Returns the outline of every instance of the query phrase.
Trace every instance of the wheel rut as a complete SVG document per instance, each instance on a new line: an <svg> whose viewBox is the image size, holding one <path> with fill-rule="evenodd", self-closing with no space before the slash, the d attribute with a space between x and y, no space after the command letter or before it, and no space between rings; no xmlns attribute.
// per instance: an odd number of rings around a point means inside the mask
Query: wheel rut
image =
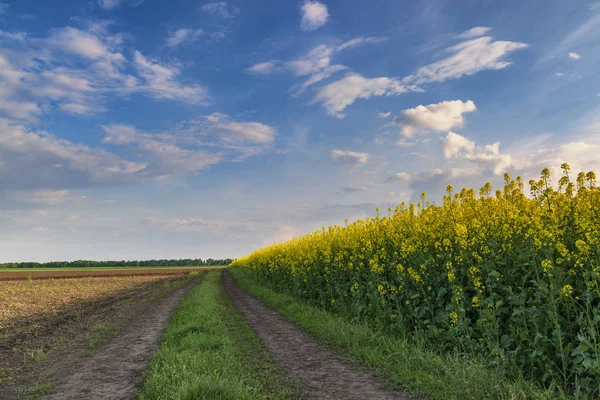
<svg viewBox="0 0 600 400"><path fill-rule="evenodd" d="M355 368L342 360L339 354L320 345L310 338L308 334L295 324L284 319L282 315L267 306L253 296L246 293L235 284L226 272L223 276L223 283L236 309L244 318L281 367L293 378L297 381L302 389L310 396L318 399L343 400L364 400L413 399L408 394L391 390L372 376Z"/></svg>
<svg viewBox="0 0 600 400"><path fill-rule="evenodd" d="M111 340L109 344L101 348L90 358L85 358L63 365L59 363L56 367L57 383L53 394L42 398L49 400L78 399L92 400L97 399L132 399L137 395L142 376L151 358L159 344L162 332L174 312L186 293L204 278L205 274L185 286L175 290L166 298L159 302L151 304L139 313L120 335Z"/></svg>

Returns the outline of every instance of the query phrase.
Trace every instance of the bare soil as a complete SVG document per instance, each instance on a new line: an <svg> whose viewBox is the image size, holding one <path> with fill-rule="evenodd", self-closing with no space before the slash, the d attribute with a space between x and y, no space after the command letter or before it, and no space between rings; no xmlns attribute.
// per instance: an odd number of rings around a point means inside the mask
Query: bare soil
<svg viewBox="0 0 600 400"><path fill-rule="evenodd" d="M235 307L246 320L250 326L281 367L294 379L299 383L300 387L312 397L319 399L344 400L364 400L412 399L408 394L392 390L365 372L359 370L344 361L340 354L317 343L310 338L308 334L295 324L284 319L279 313L268 307L251 295L247 294L236 285L228 274L224 274L224 285Z"/></svg>
<svg viewBox="0 0 600 400"><path fill-rule="evenodd" d="M185 294L205 276L203 275L185 286L175 290L166 297L157 301L147 303L141 308L137 308L134 315L118 336L114 338L107 344L99 349L89 358L83 358L78 354L72 354L62 357L46 372L57 380L52 394L42 398L47 399L131 399L137 396L143 374L152 356L159 344L162 332Z"/></svg>
<svg viewBox="0 0 600 400"><path fill-rule="evenodd" d="M130 270L109 270L76 271L72 270L64 271L28 271L25 269L13 272L0 272L0 281L38 279L47 279L51 278L56 279L65 278L88 277L99 277L126 276L141 275L177 275L186 274L190 272L198 272L208 268L173 269L163 268L154 268L156 269Z"/></svg>

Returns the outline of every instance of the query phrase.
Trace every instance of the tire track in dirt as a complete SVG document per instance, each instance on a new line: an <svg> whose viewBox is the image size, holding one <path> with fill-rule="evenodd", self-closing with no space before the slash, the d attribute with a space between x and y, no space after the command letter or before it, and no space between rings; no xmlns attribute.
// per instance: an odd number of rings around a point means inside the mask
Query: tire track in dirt
<svg viewBox="0 0 600 400"><path fill-rule="evenodd" d="M358 370L342 360L340 356L333 351L321 346L311 339L308 334L296 325L284 319L279 313L263 304L261 301L241 290L226 272L223 276L224 285L234 305L278 363L291 377L295 379L308 394L318 399L343 400L382 400L395 399L402 400L413 399L408 394L401 392L394 392L368 374Z"/></svg>
<svg viewBox="0 0 600 400"><path fill-rule="evenodd" d="M158 347L163 330L186 293L204 278L205 274L186 285L172 292L168 297L149 307L137 316L134 321L126 327L120 335L112 339L110 343L100 349L90 358L84 358L68 365L56 365L57 383L53 394L42 398L49 400L80 399L92 400L97 399L132 399L137 395L141 379L153 354Z"/></svg>

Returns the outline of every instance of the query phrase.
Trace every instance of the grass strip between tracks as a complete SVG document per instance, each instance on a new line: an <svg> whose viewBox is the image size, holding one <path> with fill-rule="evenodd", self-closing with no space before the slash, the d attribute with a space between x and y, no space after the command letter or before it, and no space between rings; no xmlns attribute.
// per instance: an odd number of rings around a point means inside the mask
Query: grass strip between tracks
<svg viewBox="0 0 600 400"><path fill-rule="evenodd" d="M222 285L222 271L213 271L208 274L200 284L190 290L178 307L163 335L161 346L155 354L145 375L140 399L292 399L298 397L293 384L275 365L273 360L244 320L235 310Z"/></svg>
<svg viewBox="0 0 600 400"><path fill-rule="evenodd" d="M442 355L427 349L423 344L379 332L364 324L354 323L288 295L276 292L254 280L248 273L238 268L229 268L227 271L239 286L302 327L319 342L340 350L356 365L367 366L374 374L398 388L402 388L413 395L425 396L439 400L446 399L555 399L563 397L552 391L543 389L528 381L509 379L500 371L487 368L477 361L458 354Z"/></svg>

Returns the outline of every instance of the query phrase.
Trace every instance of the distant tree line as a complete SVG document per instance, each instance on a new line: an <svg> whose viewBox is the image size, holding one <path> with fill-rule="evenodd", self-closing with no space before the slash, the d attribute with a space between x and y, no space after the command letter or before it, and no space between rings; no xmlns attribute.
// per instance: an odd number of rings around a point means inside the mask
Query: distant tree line
<svg viewBox="0 0 600 400"><path fill-rule="evenodd" d="M209 258L204 260L200 259L166 259L138 261L95 261L89 260L65 261L47 262L43 263L35 262L22 262L0 263L0 268L79 268L102 267L155 267L178 266L223 266L228 265L235 260L229 258L225 259L215 259Z"/></svg>

